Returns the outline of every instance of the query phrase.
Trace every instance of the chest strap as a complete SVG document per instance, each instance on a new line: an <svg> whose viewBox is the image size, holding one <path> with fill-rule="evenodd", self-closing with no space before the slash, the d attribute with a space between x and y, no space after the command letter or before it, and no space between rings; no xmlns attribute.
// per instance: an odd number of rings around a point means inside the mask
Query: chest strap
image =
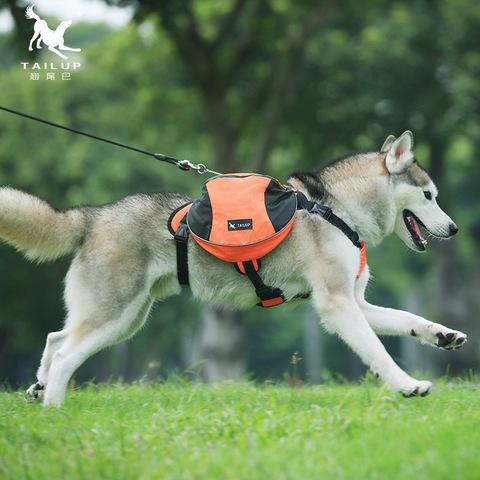
<svg viewBox="0 0 480 480"><path fill-rule="evenodd" d="M188 259L188 244L189 232L186 220L186 216L190 207L193 202L188 202L188 203L174 210L170 216L168 222L168 228L170 232L174 237L176 243L177 277L180 284L181 285L189 286Z"/></svg>
<svg viewBox="0 0 480 480"><path fill-rule="evenodd" d="M341 218L334 214L330 207L308 200L304 194L300 192L297 192L297 209L306 209L308 213L317 214L319 215L331 224L342 231L347 237L358 249L362 249L362 244L360 243L358 234L349 227Z"/></svg>

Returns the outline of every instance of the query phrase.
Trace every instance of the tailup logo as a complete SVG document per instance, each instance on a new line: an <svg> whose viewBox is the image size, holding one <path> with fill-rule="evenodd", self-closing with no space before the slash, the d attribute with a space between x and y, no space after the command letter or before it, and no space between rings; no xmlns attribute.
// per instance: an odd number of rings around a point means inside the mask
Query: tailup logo
<svg viewBox="0 0 480 480"><path fill-rule="evenodd" d="M66 60L68 56L61 52L80 52L81 48L72 48L65 45L64 36L65 32L72 24L72 20L62 21L55 30L50 29L46 21L42 19L33 10L35 4L26 8L25 14L26 20L35 20L33 27L34 32L29 43L29 51L34 51L34 45L38 49L42 49L42 43L47 46L49 51ZM61 80L71 80L71 75L70 70L75 70L81 67L80 62L61 62L60 64L53 62L45 62L41 63L21 62L23 70L30 70L30 80L40 80L43 71L46 74L42 76L47 80L56 80L59 76L57 71L61 71Z"/></svg>
<svg viewBox="0 0 480 480"><path fill-rule="evenodd" d="M26 18L35 20L34 29L34 33L30 41L29 50L33 50L32 44L37 39L36 48L40 50L42 41L48 48L48 49L64 59L69 58L63 54L58 50L80 52L81 48L71 48L65 45L63 37L66 29L72 25L72 21L70 20L61 22L54 32L48 26L46 21L41 19L33 10L34 5L27 7L25 14Z"/></svg>

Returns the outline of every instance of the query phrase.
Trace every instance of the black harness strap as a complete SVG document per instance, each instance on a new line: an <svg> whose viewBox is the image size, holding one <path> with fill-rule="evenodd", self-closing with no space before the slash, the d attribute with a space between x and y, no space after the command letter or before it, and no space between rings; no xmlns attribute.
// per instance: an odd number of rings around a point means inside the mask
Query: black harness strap
<svg viewBox="0 0 480 480"><path fill-rule="evenodd" d="M258 273L259 265L256 260L254 265L254 261L250 260L248 261L238 262L235 266L240 273L246 274L255 288L256 295L261 300L257 305L264 307L269 307L278 305L283 303L286 301L282 291L278 288L272 287L265 284Z"/></svg>
<svg viewBox="0 0 480 480"><path fill-rule="evenodd" d="M189 286L188 257L188 242L189 232L188 227L186 221L186 214L181 221L177 230L175 233L174 238L176 242L177 270L177 274L180 285L184 285Z"/></svg>
<svg viewBox="0 0 480 480"><path fill-rule="evenodd" d="M308 200L304 194L300 192L297 192L297 208L306 210L310 213L317 214L319 215L334 226L342 231L347 237L358 249L362 248L357 232L353 231L343 220L333 213L330 207Z"/></svg>

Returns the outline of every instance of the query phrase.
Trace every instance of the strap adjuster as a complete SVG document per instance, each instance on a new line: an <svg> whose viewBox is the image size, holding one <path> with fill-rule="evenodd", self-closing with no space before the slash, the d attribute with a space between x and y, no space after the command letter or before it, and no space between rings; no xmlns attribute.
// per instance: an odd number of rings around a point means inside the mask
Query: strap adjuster
<svg viewBox="0 0 480 480"><path fill-rule="evenodd" d="M261 302L256 305L264 307L270 307L282 304L286 301L282 291L278 288L269 286L264 283L258 272L260 265L259 260L247 260L249 261L237 262L235 266L239 272L245 274L249 279L255 288L255 292L260 301Z"/></svg>
<svg viewBox="0 0 480 480"><path fill-rule="evenodd" d="M176 242L182 243L186 243L188 239L189 233L187 224L182 221L181 221L177 230L175 233L174 238Z"/></svg>
<svg viewBox="0 0 480 480"><path fill-rule="evenodd" d="M309 213L313 213L321 215L325 220L329 221L333 212L331 208L325 205L315 203L313 207L309 210L308 209Z"/></svg>

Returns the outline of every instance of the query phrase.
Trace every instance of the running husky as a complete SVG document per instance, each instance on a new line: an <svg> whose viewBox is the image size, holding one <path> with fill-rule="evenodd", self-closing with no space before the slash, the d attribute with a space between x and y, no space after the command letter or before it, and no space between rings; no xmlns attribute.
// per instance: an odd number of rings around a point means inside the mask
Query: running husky
<svg viewBox="0 0 480 480"><path fill-rule="evenodd" d="M65 299L68 313L63 330L49 334L37 376L38 381L26 391L35 398L44 393L44 405L59 406L63 404L67 384L74 371L90 356L101 349L130 337L142 326L154 299L176 294L181 290L177 277L176 243L166 227L170 214L191 199L180 193L135 194L103 206L86 206L58 210L34 196L6 187L0 189L0 237L24 253L30 260L45 261L73 253L74 258L66 278ZM467 338L465 334L406 312L371 305L363 298L369 277L368 266L356 280L360 262L359 251L343 232L318 215L300 210L291 231L283 242L263 259L262 276L265 283L281 289L288 301L300 293L310 292L315 307L326 329L339 335L389 388L408 396L430 394L432 383L412 378L393 361L374 332L391 335L410 335L427 344L449 350L461 347ZM407 131L397 138L389 136L379 152L351 154L313 172L294 172L288 182L310 199L328 206L359 235L361 241L372 247L394 231L414 251L425 252L426 244L421 227L434 237L449 238L457 232L457 226L436 204L437 189L428 175L418 164L412 152L413 140L411 132ZM249 280L236 272L232 265L212 256L190 239L188 244L190 284L193 294L208 304L246 309L259 301Z"/></svg>

